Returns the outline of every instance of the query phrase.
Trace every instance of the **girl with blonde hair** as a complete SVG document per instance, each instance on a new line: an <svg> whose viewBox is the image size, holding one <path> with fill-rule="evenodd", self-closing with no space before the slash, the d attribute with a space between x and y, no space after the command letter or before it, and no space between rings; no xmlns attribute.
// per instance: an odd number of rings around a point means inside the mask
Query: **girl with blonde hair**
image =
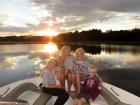
<svg viewBox="0 0 140 105"><path fill-rule="evenodd" d="M59 55L58 61L60 68L61 68L59 78L60 82L64 89L65 89L65 79L67 79L68 85L68 92L70 92L72 83L72 76L74 65L74 59L72 55L71 54L71 50L70 46L64 45L66 46L63 46L60 52L60 57Z"/></svg>
<svg viewBox="0 0 140 105"><path fill-rule="evenodd" d="M86 58L84 49L80 47L81 48L77 48L75 52L75 64L74 69L75 79L75 83L73 84L77 85L74 87L77 87L77 93L75 93L75 95L80 93L80 88L81 80L82 82L87 74L88 76L88 69L89 63Z"/></svg>

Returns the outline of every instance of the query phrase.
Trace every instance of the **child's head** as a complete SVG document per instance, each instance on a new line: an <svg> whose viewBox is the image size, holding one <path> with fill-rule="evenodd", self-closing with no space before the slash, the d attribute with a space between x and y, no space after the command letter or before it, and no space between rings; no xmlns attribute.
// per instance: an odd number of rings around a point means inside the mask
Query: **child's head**
<svg viewBox="0 0 140 105"><path fill-rule="evenodd" d="M61 50L60 55L66 57L71 55L71 50L70 46L64 45Z"/></svg>
<svg viewBox="0 0 140 105"><path fill-rule="evenodd" d="M83 48L77 48L75 52L76 59L79 60L84 60L85 58L85 52Z"/></svg>
<svg viewBox="0 0 140 105"><path fill-rule="evenodd" d="M97 68L93 65L89 65L88 70L89 76L92 77L97 73Z"/></svg>
<svg viewBox="0 0 140 105"><path fill-rule="evenodd" d="M52 57L48 58L47 62L44 64L46 65L45 68L49 69L47 70L52 70L53 69L57 66L57 62L56 58Z"/></svg>

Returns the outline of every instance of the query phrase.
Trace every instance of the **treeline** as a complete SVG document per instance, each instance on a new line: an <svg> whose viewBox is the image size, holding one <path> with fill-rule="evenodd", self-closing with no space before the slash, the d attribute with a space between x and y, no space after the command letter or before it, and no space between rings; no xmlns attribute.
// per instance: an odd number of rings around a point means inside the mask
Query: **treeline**
<svg viewBox="0 0 140 105"><path fill-rule="evenodd" d="M115 31L111 31L111 30L104 33L100 30L94 29L91 30L79 32L78 31L66 33L60 34L58 37L59 40L67 41L68 42L72 42L70 41L75 42L140 42L140 29L126 30Z"/></svg>
<svg viewBox="0 0 140 105"><path fill-rule="evenodd" d="M46 36L34 36L30 35L32 36L10 36L4 37L0 37L0 42L3 43L7 43L5 42L9 43L7 42L14 43L21 43L24 42L22 43L26 42L30 43L31 42L45 42L43 43L48 42L49 42L49 40L50 38Z"/></svg>
<svg viewBox="0 0 140 105"><path fill-rule="evenodd" d="M111 31L111 30L104 33L100 30L96 29L92 29L92 30L78 32L78 31L73 32L63 33L53 37L43 36L34 36L30 35L26 36L14 36L0 37L0 42L12 42L16 43L25 42L35 42L39 43L43 42L43 43L51 41L58 42L77 42L75 43L80 42L82 43L87 42L92 43L96 42L103 43L109 43L107 42L111 43L114 42L112 43L123 42L140 42L140 29L125 30L115 31Z"/></svg>

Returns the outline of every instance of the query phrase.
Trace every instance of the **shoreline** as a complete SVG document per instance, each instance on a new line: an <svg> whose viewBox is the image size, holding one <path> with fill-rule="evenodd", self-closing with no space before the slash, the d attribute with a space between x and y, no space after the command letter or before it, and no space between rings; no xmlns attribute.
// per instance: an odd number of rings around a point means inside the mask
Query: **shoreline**
<svg viewBox="0 0 140 105"><path fill-rule="evenodd" d="M114 44L123 45L134 45L132 44L136 45L140 45L140 42L58 42L51 41L47 42L0 42L0 44L46 44L50 42L58 44L70 44L71 46L71 44L75 45L73 44L77 45L81 45L86 44L84 45L97 44L112 44L116 45Z"/></svg>

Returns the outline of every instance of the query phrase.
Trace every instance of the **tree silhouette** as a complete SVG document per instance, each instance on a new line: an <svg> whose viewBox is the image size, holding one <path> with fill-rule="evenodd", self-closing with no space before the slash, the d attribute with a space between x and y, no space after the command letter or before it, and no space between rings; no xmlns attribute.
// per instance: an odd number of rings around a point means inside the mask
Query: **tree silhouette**
<svg viewBox="0 0 140 105"><path fill-rule="evenodd" d="M92 30L77 32L79 31L72 32L62 33L58 35L53 37L45 36L30 36L32 35L26 36L14 36L0 37L0 42L3 43L9 42L14 43L45 43L50 41L57 42L61 43L61 42L65 43L66 42L74 42L79 43L77 42L84 43L121 43L128 42L126 43L133 42L140 42L140 29L136 29L138 28L130 30L126 30L114 31L110 30L103 33L101 30L95 29L90 29Z"/></svg>

